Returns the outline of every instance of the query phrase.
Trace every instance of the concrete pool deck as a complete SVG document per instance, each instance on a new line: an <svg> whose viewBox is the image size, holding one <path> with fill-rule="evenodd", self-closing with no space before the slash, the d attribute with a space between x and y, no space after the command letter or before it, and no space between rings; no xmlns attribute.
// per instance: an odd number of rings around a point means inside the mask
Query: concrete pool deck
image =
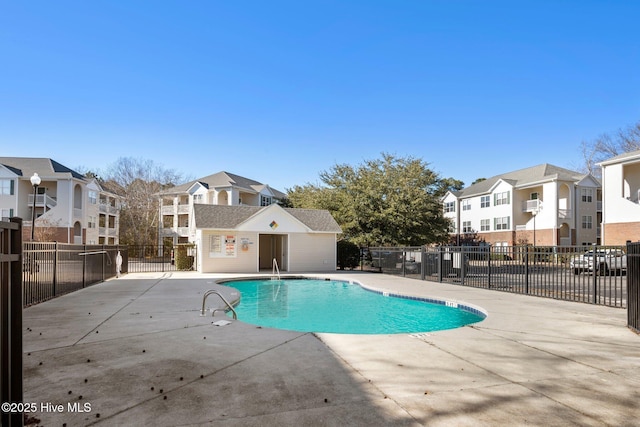
<svg viewBox="0 0 640 427"><path fill-rule="evenodd" d="M301 333L262 328L236 321L221 327L211 323L226 318L224 314L200 317L203 292L216 288L229 297L229 289L212 284L216 278L239 276L190 273L151 273L126 275L29 308L24 310L24 401L38 408L32 415L44 426L113 425L189 426L193 425L246 426L294 425L353 426L446 426L547 425L613 426L638 425L640 418L640 337L626 327L626 310L366 273L309 274L357 281L380 290L461 301L483 308L490 314L483 322L457 329L414 335L349 335ZM206 300L209 307L221 302L213 295Z"/></svg>

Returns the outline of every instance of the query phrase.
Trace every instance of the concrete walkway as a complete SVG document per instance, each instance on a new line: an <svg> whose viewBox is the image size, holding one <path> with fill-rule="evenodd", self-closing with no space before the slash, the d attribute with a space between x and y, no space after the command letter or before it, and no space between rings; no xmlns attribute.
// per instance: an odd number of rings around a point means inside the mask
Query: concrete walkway
<svg viewBox="0 0 640 427"><path fill-rule="evenodd" d="M150 274L127 275L24 310L25 402L34 404L36 411L30 415L46 426L79 425L169 426L198 425L229 426L432 426L507 426L527 425L628 426L640 424L640 337L626 328L626 310L602 307L366 273L312 275L356 280L375 288L407 294L461 301L484 308L490 316L481 323L453 330L414 335L348 335L299 333L262 328L236 321L224 327L211 323L226 318L222 313L214 318L199 316L204 291L216 288L229 297L231 289L212 284L220 276L192 273ZM208 307L217 303L215 297L208 298Z"/></svg>

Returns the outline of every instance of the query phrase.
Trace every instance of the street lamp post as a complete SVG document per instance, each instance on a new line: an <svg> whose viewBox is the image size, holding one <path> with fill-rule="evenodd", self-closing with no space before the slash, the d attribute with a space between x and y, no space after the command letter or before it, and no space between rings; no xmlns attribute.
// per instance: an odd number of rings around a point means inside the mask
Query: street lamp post
<svg viewBox="0 0 640 427"><path fill-rule="evenodd" d="M35 221L36 216L35 212L36 208L37 188L40 184L41 183L41 179L38 175L37 173L34 173L32 177L30 179L32 185L34 189L32 217L31 232L31 241L34 241Z"/></svg>

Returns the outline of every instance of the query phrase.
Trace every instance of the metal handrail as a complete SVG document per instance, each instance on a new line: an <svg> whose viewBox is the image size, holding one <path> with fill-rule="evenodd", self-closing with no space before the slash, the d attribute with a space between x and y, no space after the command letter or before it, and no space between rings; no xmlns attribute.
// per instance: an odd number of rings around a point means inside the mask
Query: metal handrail
<svg viewBox="0 0 640 427"><path fill-rule="evenodd" d="M281 280L280 275L280 274L276 258L274 258L272 264L272 275L271 280L276 280L276 272L277 274L277 280Z"/></svg>
<svg viewBox="0 0 640 427"><path fill-rule="evenodd" d="M215 294L219 296L227 306L233 313L233 317L236 321L237 319L237 314L233 307L224 297L221 293L216 290L210 290L204 293L202 305L201 316L205 316L205 306L206 298L211 294ZM212 314L213 315L218 309L215 309Z"/></svg>

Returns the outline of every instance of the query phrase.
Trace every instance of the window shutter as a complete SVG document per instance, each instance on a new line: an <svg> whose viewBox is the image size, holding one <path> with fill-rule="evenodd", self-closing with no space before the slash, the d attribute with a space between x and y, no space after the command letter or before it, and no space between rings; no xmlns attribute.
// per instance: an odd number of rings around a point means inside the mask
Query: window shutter
<svg viewBox="0 0 640 427"><path fill-rule="evenodd" d="M9 218L12 218L14 215L14 209L9 209Z"/></svg>
<svg viewBox="0 0 640 427"><path fill-rule="evenodd" d="M10 180L10 195L14 195L14 180Z"/></svg>

